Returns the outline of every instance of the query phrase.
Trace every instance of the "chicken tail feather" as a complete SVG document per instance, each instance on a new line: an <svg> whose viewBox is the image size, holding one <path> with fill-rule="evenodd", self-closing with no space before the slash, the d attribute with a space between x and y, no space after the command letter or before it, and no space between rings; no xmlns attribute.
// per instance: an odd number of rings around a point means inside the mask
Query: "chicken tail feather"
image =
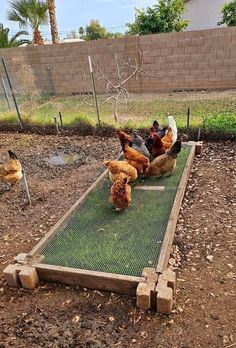
<svg viewBox="0 0 236 348"><path fill-rule="evenodd" d="M177 141L177 137L178 133L176 123L173 116L168 116L169 124L169 126L172 130L172 144L173 144Z"/></svg>
<svg viewBox="0 0 236 348"><path fill-rule="evenodd" d="M10 150L8 150L9 157L12 159L17 159L17 157L15 153L14 153Z"/></svg>
<svg viewBox="0 0 236 348"><path fill-rule="evenodd" d="M181 142L182 141L176 141L172 146L167 152L168 155L174 158L176 158L178 154L181 150L182 145Z"/></svg>

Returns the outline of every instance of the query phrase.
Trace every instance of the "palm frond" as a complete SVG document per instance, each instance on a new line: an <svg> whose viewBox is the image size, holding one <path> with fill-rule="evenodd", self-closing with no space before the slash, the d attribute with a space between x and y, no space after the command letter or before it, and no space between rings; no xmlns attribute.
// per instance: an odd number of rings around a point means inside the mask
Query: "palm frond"
<svg viewBox="0 0 236 348"><path fill-rule="evenodd" d="M21 31L15 34L13 37L9 38L9 28L4 28L4 27L1 23L0 25L0 48L4 48L17 47L23 44L27 43L27 44L31 43L30 40L26 39L22 39L18 40L18 36L19 37L22 35L27 35L29 34L25 31Z"/></svg>
<svg viewBox="0 0 236 348"><path fill-rule="evenodd" d="M13 39L13 41L17 40L18 37L22 35L29 35L27 31L21 31L17 32L13 37L12 35L11 42Z"/></svg>
<svg viewBox="0 0 236 348"><path fill-rule="evenodd" d="M48 6L46 2L45 1L33 0L11 0L10 3L11 9L8 13L8 19L11 20L19 22L20 27L26 27L29 25L34 29L39 27L40 25L44 25L48 23L48 13L47 15Z"/></svg>

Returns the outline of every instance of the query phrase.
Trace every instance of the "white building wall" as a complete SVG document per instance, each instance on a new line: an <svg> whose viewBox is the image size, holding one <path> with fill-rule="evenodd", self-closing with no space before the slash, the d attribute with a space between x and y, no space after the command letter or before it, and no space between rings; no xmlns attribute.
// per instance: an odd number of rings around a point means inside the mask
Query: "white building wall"
<svg viewBox="0 0 236 348"><path fill-rule="evenodd" d="M221 12L222 6L226 3L231 2L227 0L187 0L185 5L186 7L186 11L183 16L184 19L188 19L190 21L189 25L186 30L192 30L207 29L219 27L217 24L221 19Z"/></svg>

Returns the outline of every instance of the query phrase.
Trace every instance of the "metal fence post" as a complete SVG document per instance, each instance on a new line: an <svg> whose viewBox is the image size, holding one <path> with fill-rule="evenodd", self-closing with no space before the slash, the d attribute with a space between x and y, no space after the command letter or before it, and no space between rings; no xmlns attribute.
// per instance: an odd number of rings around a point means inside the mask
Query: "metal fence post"
<svg viewBox="0 0 236 348"><path fill-rule="evenodd" d="M101 126L100 122L100 118L99 109L98 105L96 92L95 85L93 70L91 59L90 55L89 57L88 55L89 66L91 75L93 90L94 99L96 108L97 116L98 120L98 124L99 128Z"/></svg>
<svg viewBox="0 0 236 348"><path fill-rule="evenodd" d="M6 74L6 75L9 85L13 99L15 106L18 117L20 128L23 129L23 124L22 120L18 106L15 96L12 85L10 79L8 71L5 63L4 58L1 58L3 65L4 70Z"/></svg>

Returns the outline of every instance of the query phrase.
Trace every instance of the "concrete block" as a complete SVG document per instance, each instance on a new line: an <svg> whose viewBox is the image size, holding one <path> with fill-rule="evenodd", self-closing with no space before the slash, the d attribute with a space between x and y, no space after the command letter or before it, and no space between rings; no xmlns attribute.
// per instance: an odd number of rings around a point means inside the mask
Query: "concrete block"
<svg viewBox="0 0 236 348"><path fill-rule="evenodd" d="M204 43L204 38L202 37L198 37L200 38L193 38L191 41L191 43L194 47L195 45L198 46L205 44Z"/></svg>
<svg viewBox="0 0 236 348"><path fill-rule="evenodd" d="M137 306L141 309L146 310L151 308L151 290L149 284L145 283L139 283L137 289L136 288Z"/></svg>
<svg viewBox="0 0 236 348"><path fill-rule="evenodd" d="M156 288L157 294L157 306L156 306L158 314L159 313L166 314L170 314L173 308L173 292L172 288L168 287L166 281L163 280L159 282Z"/></svg>
<svg viewBox="0 0 236 348"><path fill-rule="evenodd" d="M4 278L8 285L14 287L20 287L21 283L20 285L19 275L18 277L19 272L23 269L23 265L15 264L11 264L7 266L3 271Z"/></svg>
<svg viewBox="0 0 236 348"><path fill-rule="evenodd" d="M158 279L158 276L155 269L147 267L143 269L142 276L146 278L146 282L149 286L151 293L151 307L157 308L156 307L156 292L155 290Z"/></svg>
<svg viewBox="0 0 236 348"><path fill-rule="evenodd" d="M176 274L172 269L168 268L159 276L159 281L165 281L167 282L167 286L171 288L173 291L174 294L176 290Z"/></svg>
<svg viewBox="0 0 236 348"><path fill-rule="evenodd" d="M153 281L156 282L158 278L155 269L156 268L146 267L143 269L142 276L145 277L147 282Z"/></svg>
<svg viewBox="0 0 236 348"><path fill-rule="evenodd" d="M196 69L197 65L196 61L194 61L188 60L190 61L185 61L185 68L190 69Z"/></svg>
<svg viewBox="0 0 236 348"><path fill-rule="evenodd" d="M26 264L27 262L27 255L29 254L25 253L22 253L18 254L15 258L14 256L14 261L21 264Z"/></svg>
<svg viewBox="0 0 236 348"><path fill-rule="evenodd" d="M20 281L22 285L23 288L28 289L34 289L39 281L38 275L36 269L33 267L26 265L25 264L22 270L19 274Z"/></svg>

